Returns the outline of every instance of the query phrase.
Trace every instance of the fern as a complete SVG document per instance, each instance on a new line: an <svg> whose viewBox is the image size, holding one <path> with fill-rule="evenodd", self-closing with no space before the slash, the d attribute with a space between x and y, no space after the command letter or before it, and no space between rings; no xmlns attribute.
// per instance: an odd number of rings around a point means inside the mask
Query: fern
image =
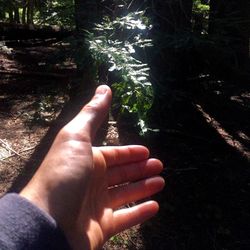
<svg viewBox="0 0 250 250"><path fill-rule="evenodd" d="M96 25L95 31L89 34L89 45L92 56L97 62L108 63L109 67L109 72L115 72L120 76L121 81L112 84L115 91L115 95L121 103L121 113L127 112L135 114L138 120L137 124L141 128L141 132L144 133L147 131L146 120L147 122L147 115L153 103L153 95L152 86L149 79L149 69L148 64L141 59L138 55L137 51L143 52L146 47L152 46L152 41L146 37L148 28L144 23L143 12L134 12L122 17L118 17L113 20L107 17L105 17L102 23Z"/></svg>

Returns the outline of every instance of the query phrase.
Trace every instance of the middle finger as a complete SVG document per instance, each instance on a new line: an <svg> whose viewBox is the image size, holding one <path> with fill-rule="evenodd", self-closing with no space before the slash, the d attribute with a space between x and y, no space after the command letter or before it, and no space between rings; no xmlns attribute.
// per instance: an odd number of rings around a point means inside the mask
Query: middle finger
<svg viewBox="0 0 250 250"><path fill-rule="evenodd" d="M112 186L122 184L128 182L132 182L147 178L153 176L158 175L163 169L163 165L160 160L154 159L150 159L148 160L122 165L120 165L110 168L107 169L107 176L108 186Z"/></svg>

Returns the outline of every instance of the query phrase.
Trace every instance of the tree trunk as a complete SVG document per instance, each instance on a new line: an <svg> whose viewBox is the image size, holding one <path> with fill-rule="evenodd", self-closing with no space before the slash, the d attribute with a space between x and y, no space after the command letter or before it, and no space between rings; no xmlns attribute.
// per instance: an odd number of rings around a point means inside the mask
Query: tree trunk
<svg viewBox="0 0 250 250"><path fill-rule="evenodd" d="M19 12L19 8L15 8L14 11L14 19L15 23L20 23L20 17Z"/></svg>
<svg viewBox="0 0 250 250"><path fill-rule="evenodd" d="M40 39L52 39L54 38L59 40L65 37L71 36L73 32L69 30L62 29L58 27L45 26L29 25L4 23L0 22L0 35L1 33L0 40L1 40L3 36L5 40L19 40Z"/></svg>
<svg viewBox="0 0 250 250"><path fill-rule="evenodd" d="M34 0L28 0L27 7L27 24L33 24L34 7Z"/></svg>
<svg viewBox="0 0 250 250"><path fill-rule="evenodd" d="M171 110L176 103L177 98L178 100L177 94L186 89L187 85L187 78L189 75L189 68L191 52L189 48L188 43L191 32L191 20L193 1L191 0L178 0L180 1L172 0L165 1L157 0L151 0L152 6L151 4L153 19L153 30L155 45L154 43L155 50L152 63L151 64L151 70L153 77L156 81L153 85L156 98L153 107L153 119L158 119L158 124L163 123L164 125L166 121L175 120L174 115Z"/></svg>
<svg viewBox="0 0 250 250"><path fill-rule="evenodd" d="M209 34L216 39L226 42L228 48L231 49L230 53L232 54L231 58L230 63L233 68L244 69L249 62L249 48L250 26L250 5L249 1L245 0L210 0L210 15ZM223 53L220 55L223 56Z"/></svg>
<svg viewBox="0 0 250 250"><path fill-rule="evenodd" d="M90 31L94 28L94 24L100 19L100 4L101 0L75 0L75 15L76 31L75 38L77 42L77 58L76 58L78 77L78 83L74 83L75 87L76 87L75 92L80 92L84 89L90 89L94 87L95 76L93 70L94 66L85 41L86 37L86 31Z"/></svg>
<svg viewBox="0 0 250 250"><path fill-rule="evenodd" d="M26 17L27 13L27 0L23 0L22 3L22 24L26 24L27 16Z"/></svg>
<svg viewBox="0 0 250 250"><path fill-rule="evenodd" d="M25 5L22 10L22 24L26 24L26 11L27 9Z"/></svg>
<svg viewBox="0 0 250 250"><path fill-rule="evenodd" d="M27 17L27 24L28 24L32 23L30 21L30 5L28 1L27 8L27 15L26 13Z"/></svg>
<svg viewBox="0 0 250 250"><path fill-rule="evenodd" d="M13 11L11 10L8 11L9 15L9 22L12 23L14 22L14 18Z"/></svg>
<svg viewBox="0 0 250 250"><path fill-rule="evenodd" d="M187 73L188 65L186 65L187 61L186 54L186 48L187 44L183 43L183 39L188 40L189 35L191 32L191 23L192 7L193 3L192 0L182 0L178 1L174 0L164 1L157 0L153 2L152 7L154 27L154 31L156 32L156 40L158 44L154 45L162 50L158 49L159 53L155 58L156 62L154 64L161 68L163 64L166 72L166 78L170 79L176 84L184 84L185 78Z"/></svg>
<svg viewBox="0 0 250 250"><path fill-rule="evenodd" d="M178 44L173 44L174 41L178 42L183 35L188 35L191 31L191 26L192 4L192 0L182 0L178 1L174 0L164 1L157 0L153 2L152 8L154 17L153 16L155 30L161 37L158 38L159 41L164 43L169 42L169 46L166 46L166 50L161 52L163 52L162 56L166 58L168 62L167 64L170 65L176 60L170 56L173 60L169 60L169 51L171 55L175 51L179 52L174 48L178 47ZM166 42L166 38L170 40Z"/></svg>
<svg viewBox="0 0 250 250"><path fill-rule="evenodd" d="M182 0L178 1L174 0L163 1L159 0L154 0L151 5L154 17L155 23L160 29L161 30L166 32L169 34L174 34L180 32L186 31L190 31L191 25L191 18L192 12L193 0Z"/></svg>
<svg viewBox="0 0 250 250"><path fill-rule="evenodd" d="M76 29L78 33L84 33L83 30L91 30L94 26L94 24L101 20L101 11L102 6L101 4L102 0L75 0L75 15Z"/></svg>

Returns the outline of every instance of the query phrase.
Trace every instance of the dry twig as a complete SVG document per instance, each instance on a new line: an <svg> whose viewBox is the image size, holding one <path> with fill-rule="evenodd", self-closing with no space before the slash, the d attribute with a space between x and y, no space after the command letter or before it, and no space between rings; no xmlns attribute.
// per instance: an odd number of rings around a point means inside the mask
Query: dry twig
<svg viewBox="0 0 250 250"><path fill-rule="evenodd" d="M19 153L23 153L27 151L31 150L35 148L35 146L28 148L25 149L20 151L21 152L18 152L13 149L5 142L1 139L0 140L1 144L8 150L12 152L13 153L15 154L12 154L4 158L0 159L2 161L3 161L12 157L16 155L20 157L25 160L28 159Z"/></svg>

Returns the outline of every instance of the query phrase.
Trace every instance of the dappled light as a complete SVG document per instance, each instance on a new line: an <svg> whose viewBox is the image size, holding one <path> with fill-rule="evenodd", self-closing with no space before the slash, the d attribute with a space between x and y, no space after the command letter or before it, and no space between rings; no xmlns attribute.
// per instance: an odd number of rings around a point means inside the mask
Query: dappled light
<svg viewBox="0 0 250 250"><path fill-rule="evenodd" d="M199 112L201 112L202 115L206 121L210 126L216 130L216 131L222 138L226 143L238 151L241 155L247 159L247 161L250 161L250 153L247 148L247 147L237 140L224 129L218 121L217 121L207 113L204 111L202 107L198 104L196 104L196 106ZM242 137L246 139L248 138L249 139L245 134L240 131L237 133Z"/></svg>
<svg viewBox="0 0 250 250"><path fill-rule="evenodd" d="M250 249L249 233L250 217L250 186L249 182L250 170L250 1L236 0L221 1L213 0L96 0L62 0L40 1L36 0L14 1L0 0L0 190L1 194L11 191L19 192L34 173L47 153L57 132L75 116L89 100L98 85L105 84L112 88L113 100L108 116L99 130L93 143L94 146L109 146L135 144L148 146L153 157L161 159L165 167L162 174L166 181L166 188L154 198L159 202L160 212L156 217L145 223L112 237L105 245L104 249L130 250L134 249L153 250L209 250ZM126 207L133 207L136 203L130 203Z"/></svg>

